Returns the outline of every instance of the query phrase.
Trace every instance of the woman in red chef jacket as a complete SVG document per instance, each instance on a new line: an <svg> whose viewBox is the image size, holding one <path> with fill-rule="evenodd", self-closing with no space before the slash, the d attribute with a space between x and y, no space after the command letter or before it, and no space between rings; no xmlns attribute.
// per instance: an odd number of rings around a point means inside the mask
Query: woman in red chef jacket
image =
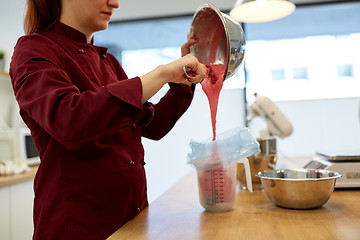
<svg viewBox="0 0 360 240"><path fill-rule="evenodd" d="M33 138L39 152L41 160L34 184L34 239L54 240L59 239L105 239L148 205L144 164L144 150L140 140L142 136L152 139L160 139L171 129L190 104L194 93L194 83L199 83L206 75L206 68L187 50L196 40L190 40L182 46L182 58L168 64L160 66L145 75L129 79L119 63L105 48L92 45L94 32L106 29L114 9L119 7L119 0L28 0L24 25L26 35L20 38L16 44L10 67L10 71L14 92L20 108L20 113L24 121L31 130ZM146 101L167 83L171 86L165 96L155 105ZM189 78L185 78L183 66L190 67L193 75Z"/></svg>

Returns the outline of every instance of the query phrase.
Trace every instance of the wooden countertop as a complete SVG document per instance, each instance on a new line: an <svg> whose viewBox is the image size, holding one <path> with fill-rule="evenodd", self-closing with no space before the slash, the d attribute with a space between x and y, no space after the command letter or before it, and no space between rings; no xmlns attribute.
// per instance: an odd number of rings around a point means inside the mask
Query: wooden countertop
<svg viewBox="0 0 360 240"><path fill-rule="evenodd" d="M30 168L30 171L25 172L20 174L12 175L4 175L0 176L0 188L13 185L14 184L23 183L21 182L31 181L34 179L38 166L35 166Z"/></svg>
<svg viewBox="0 0 360 240"><path fill-rule="evenodd" d="M9 73L2 70L0 70L0 75L2 75L8 77L9 77Z"/></svg>
<svg viewBox="0 0 360 240"><path fill-rule="evenodd" d="M294 210L277 207L269 200L263 190L254 190L253 194L248 191L238 189L236 201L233 212L215 213L205 212L199 202L197 187L196 171L193 171L153 202L135 218L130 221L108 238L108 240L145 240L192 240L196 239L235 240L245 239L252 240L276 240L289 239L296 240L313 239L328 240L332 239L347 240L360 240L360 189L339 190L336 189L326 204L320 208L309 210Z"/></svg>

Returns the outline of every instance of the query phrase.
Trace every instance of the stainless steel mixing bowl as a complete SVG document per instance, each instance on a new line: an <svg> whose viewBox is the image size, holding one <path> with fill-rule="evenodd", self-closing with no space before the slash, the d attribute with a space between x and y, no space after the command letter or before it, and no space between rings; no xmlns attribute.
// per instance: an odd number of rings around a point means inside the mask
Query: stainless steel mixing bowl
<svg viewBox="0 0 360 240"><path fill-rule="evenodd" d="M234 75L238 69L244 58L245 50L245 36L240 24L229 16L223 13L213 5L209 4L204 4L196 11L193 17L190 32L190 37L195 37L200 40L190 48L191 53L195 55L199 60L202 63L206 65L221 64L226 66L226 71L224 75L224 80Z"/></svg>
<svg viewBox="0 0 360 240"><path fill-rule="evenodd" d="M319 207L326 203L330 197L335 187L336 179L341 177L342 175L334 171L302 169L289 169L287 170L268 170L259 172L255 175L261 179L264 190L271 201L281 207L295 209L310 209Z"/></svg>

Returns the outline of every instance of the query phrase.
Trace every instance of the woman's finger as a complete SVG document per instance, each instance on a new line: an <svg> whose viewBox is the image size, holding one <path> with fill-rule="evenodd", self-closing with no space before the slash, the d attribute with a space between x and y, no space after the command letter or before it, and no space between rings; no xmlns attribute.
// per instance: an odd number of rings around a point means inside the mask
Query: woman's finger
<svg viewBox="0 0 360 240"><path fill-rule="evenodd" d="M182 56L184 56L190 53L190 47L199 41L198 40L197 38L191 38L193 39L189 39L186 43L183 44L181 48L181 52Z"/></svg>
<svg viewBox="0 0 360 240"><path fill-rule="evenodd" d="M194 83L198 83L202 81L206 76L207 78L207 69L204 64L199 64L193 68L187 67L185 66L183 69L185 78L190 82Z"/></svg>

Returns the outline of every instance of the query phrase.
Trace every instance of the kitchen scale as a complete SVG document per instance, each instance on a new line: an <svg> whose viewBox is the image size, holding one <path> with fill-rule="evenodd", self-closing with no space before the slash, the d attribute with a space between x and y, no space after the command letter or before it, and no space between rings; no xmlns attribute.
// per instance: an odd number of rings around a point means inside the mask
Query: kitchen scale
<svg viewBox="0 0 360 240"><path fill-rule="evenodd" d="M360 187L360 152L354 153L347 152L343 153L330 153L332 152L325 153L321 153L317 152L310 162L309 162L303 167L306 169L319 169L324 170L335 171L343 175L341 178L337 179L336 183L335 188L356 188Z"/></svg>

